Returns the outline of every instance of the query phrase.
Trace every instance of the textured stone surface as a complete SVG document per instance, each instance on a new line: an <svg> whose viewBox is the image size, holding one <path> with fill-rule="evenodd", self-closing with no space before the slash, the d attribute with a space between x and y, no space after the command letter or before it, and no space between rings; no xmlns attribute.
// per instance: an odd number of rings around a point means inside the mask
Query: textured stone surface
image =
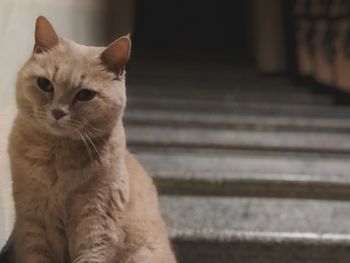
<svg viewBox="0 0 350 263"><path fill-rule="evenodd" d="M303 114L298 115L297 113L291 114L266 114L257 112L253 113L243 113L228 112L224 113L205 111L189 112L173 109L141 109L143 110L137 109L128 109L125 116L126 125L139 124L165 125L168 126L179 127L183 126L188 127L198 127L225 128L237 129L241 128L261 130L263 129L276 130L298 130L296 129L305 130L345 131L350 132L350 118L345 114L342 116L330 116L329 114L325 116L310 116Z"/></svg>
<svg viewBox="0 0 350 263"><path fill-rule="evenodd" d="M128 85L128 106L125 118L129 145L158 184L161 192L170 195L161 197L161 208L168 222L180 263L306 263L350 262L350 202L334 200L350 200L350 154L350 107L332 105L332 97L312 94L304 87L294 87L287 79L262 76L252 69L218 61L195 55L187 61L172 59L167 62L162 55L155 54L150 60L138 61L130 72Z"/></svg>
<svg viewBox="0 0 350 263"><path fill-rule="evenodd" d="M349 257L350 239L349 235L350 223L348 219L350 215L350 206L344 202L293 200L235 198L200 198L178 197L161 197L161 204L162 210L167 220L174 243L180 262L240 262L244 263L257 262L294 262L348 262Z"/></svg>
<svg viewBox="0 0 350 263"><path fill-rule="evenodd" d="M158 99L169 99L170 96L173 99L182 99L188 97L198 101L199 99L203 101L207 100L217 102L226 102L226 103L235 101L246 102L261 102L275 104L279 104L295 102L295 104L303 105L308 104L321 105L330 103L330 98L323 96L314 96L308 93L297 92L292 90L286 92L285 96L276 96L277 91L270 92L250 91L252 90L242 91L230 92L230 90L226 90L223 92L213 93L209 90L205 91L199 91L193 88L195 84L189 83L179 90L179 84L173 83L167 86L169 90L165 92L159 92L159 87L147 87L147 85L142 85L143 88L136 91L137 96L143 96L143 98Z"/></svg>
<svg viewBox="0 0 350 263"><path fill-rule="evenodd" d="M277 133L273 131L243 130L209 128L191 127L178 127L159 125L152 126L148 125L129 125L127 128L127 137L129 145L151 145L178 146L212 148L250 149L257 149L295 151L333 152L345 152L350 153L350 133L340 133L342 132L325 133L313 131L281 131Z"/></svg>
<svg viewBox="0 0 350 263"><path fill-rule="evenodd" d="M277 233L283 233L286 237L290 232L292 237L301 236L306 233L311 233L316 235L331 234L336 238L336 235L350 235L350 207L347 202L335 201L303 200L281 199L257 198L230 198L188 197L178 196L168 197L162 196L161 203L162 210L171 229L176 235L176 231L185 232L187 229L193 231L214 231L223 232L227 231L247 232L258 232L263 234L272 238Z"/></svg>
<svg viewBox="0 0 350 263"><path fill-rule="evenodd" d="M175 151L167 151L138 149L136 153L138 158L147 170L155 179L162 193L169 194L204 195L227 196L256 196L308 198L350 200L350 179L349 175L350 165L347 156L294 154L250 152L221 151L205 152L201 150L186 152L186 148Z"/></svg>
<svg viewBox="0 0 350 263"><path fill-rule="evenodd" d="M257 116L303 116L338 117L343 117L348 118L350 115L350 111L349 107L339 106L335 106L330 103L317 105L309 104L299 104L298 101L288 101L288 103L270 103L263 101L256 102L252 101L243 102L238 100L219 100L211 98L202 99L182 97L183 98L176 98L169 96L163 98L151 97L145 97L133 96L128 98L128 105L127 110L150 110L167 111L171 110L183 113L194 112L206 113L235 114L253 114ZM283 96L277 93L273 96Z"/></svg>
<svg viewBox="0 0 350 263"><path fill-rule="evenodd" d="M235 178L237 179L245 174L247 179L256 179L260 178L271 179L276 179L276 175L281 180L317 181L350 183L350 163L347 156L317 155L299 155L272 153L250 152L216 152L188 151L184 150L174 151L141 150L136 152L138 158L150 173L158 176L171 177L177 175L192 178L205 178L214 180Z"/></svg>
<svg viewBox="0 0 350 263"><path fill-rule="evenodd" d="M299 240L295 240L290 242L284 239L283 242L269 240L265 242L260 242L256 240L248 239L243 234L243 238L239 237L224 241L213 239L209 240L189 239L179 239L174 242L174 246L178 256L177 256L179 263L270 263L298 263L302 262L315 263L327 263L331 262L344 263L349 263L349 244L341 241L337 242L330 242L318 243L308 242L304 243Z"/></svg>
<svg viewBox="0 0 350 263"><path fill-rule="evenodd" d="M275 101L286 102L293 100L300 103L325 103L330 101L330 98L325 96L313 96L305 91L302 87L294 87L287 79L279 77L271 77L259 75L253 68L235 64L225 58L221 61L216 58L212 59L208 59L208 54L205 54L206 59L198 57L189 59L190 55L181 56L182 62L178 61L178 56L172 58L171 61L166 61L165 57L156 58L157 54L151 57L151 63L144 63L140 60L134 61L133 70L128 72L129 80L128 92L130 96L139 95L146 97L161 97L159 96L174 97L209 98L230 99L237 99L262 101L261 100L272 102ZM275 96L276 92L279 95L282 88L286 96ZM223 60L230 63L222 63ZM186 57L189 61L185 61Z"/></svg>

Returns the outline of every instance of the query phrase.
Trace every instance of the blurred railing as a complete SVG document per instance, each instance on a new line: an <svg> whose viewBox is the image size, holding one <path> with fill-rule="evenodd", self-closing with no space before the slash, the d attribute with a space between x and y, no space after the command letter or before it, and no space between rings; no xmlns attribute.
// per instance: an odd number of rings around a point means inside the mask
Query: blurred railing
<svg viewBox="0 0 350 263"><path fill-rule="evenodd" d="M342 89L346 91L350 92L350 76L349 72L350 68L350 1L346 0L297 0L295 8L296 25L297 59L298 71L301 76L310 77L322 84Z"/></svg>

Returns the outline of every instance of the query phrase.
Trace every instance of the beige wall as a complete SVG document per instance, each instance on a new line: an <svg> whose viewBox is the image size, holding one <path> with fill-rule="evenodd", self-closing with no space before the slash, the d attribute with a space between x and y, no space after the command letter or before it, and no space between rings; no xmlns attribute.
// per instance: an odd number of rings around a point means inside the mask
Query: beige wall
<svg viewBox="0 0 350 263"><path fill-rule="evenodd" d="M7 153L6 154L7 142L7 138L12 120L15 114L14 103L14 90L16 73L31 53L33 46L33 34L35 19L38 15L44 15L49 18L54 25L57 31L61 35L81 43L93 45L100 44L104 36L102 14L103 9L102 0L32 0L1 0L0 3L0 110L0 248L11 230L13 222L13 207L11 195L11 184Z"/></svg>

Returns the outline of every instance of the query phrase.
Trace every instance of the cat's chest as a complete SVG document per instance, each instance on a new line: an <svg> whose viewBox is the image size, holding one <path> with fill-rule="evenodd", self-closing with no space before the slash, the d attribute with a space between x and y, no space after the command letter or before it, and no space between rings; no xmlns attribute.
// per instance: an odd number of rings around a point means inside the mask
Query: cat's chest
<svg viewBox="0 0 350 263"><path fill-rule="evenodd" d="M31 145L29 144L25 147L19 148L11 153L12 171L13 178L15 189L18 185L19 191L26 193L34 198L44 200L47 208L55 210L63 206L67 197L72 190L83 182L89 175L89 171L86 164L81 162L81 158L82 154L69 152L66 148L49 145L41 144Z"/></svg>
<svg viewBox="0 0 350 263"><path fill-rule="evenodd" d="M50 147L46 145L31 145L26 152L25 150L13 152L12 159L14 180L19 187L17 192L20 192L18 203L26 202L26 207L36 207L36 215L39 216L45 226L47 239L51 245L52 254L55 255L56 261L60 263L66 262L68 252L66 244L66 227L68 215L67 208L68 200L71 200L75 189L84 182L84 178L88 178L89 174L89 166L80 163L81 155L69 153L64 147Z"/></svg>

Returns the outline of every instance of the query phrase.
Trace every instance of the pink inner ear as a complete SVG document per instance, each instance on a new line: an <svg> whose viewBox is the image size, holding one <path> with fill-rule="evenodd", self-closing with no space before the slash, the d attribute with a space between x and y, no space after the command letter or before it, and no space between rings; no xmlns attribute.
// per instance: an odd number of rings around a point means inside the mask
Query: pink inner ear
<svg viewBox="0 0 350 263"><path fill-rule="evenodd" d="M35 41L34 52L37 53L41 53L45 51L50 49L59 43L59 38L56 33L53 27L48 20L45 17L39 16L36 22L35 35Z"/></svg>
<svg viewBox="0 0 350 263"><path fill-rule="evenodd" d="M118 39L108 46L104 52L102 53L101 58L102 60L110 70L118 74L119 75L123 74L126 64L129 59L131 50L131 42L129 36L125 36Z"/></svg>

